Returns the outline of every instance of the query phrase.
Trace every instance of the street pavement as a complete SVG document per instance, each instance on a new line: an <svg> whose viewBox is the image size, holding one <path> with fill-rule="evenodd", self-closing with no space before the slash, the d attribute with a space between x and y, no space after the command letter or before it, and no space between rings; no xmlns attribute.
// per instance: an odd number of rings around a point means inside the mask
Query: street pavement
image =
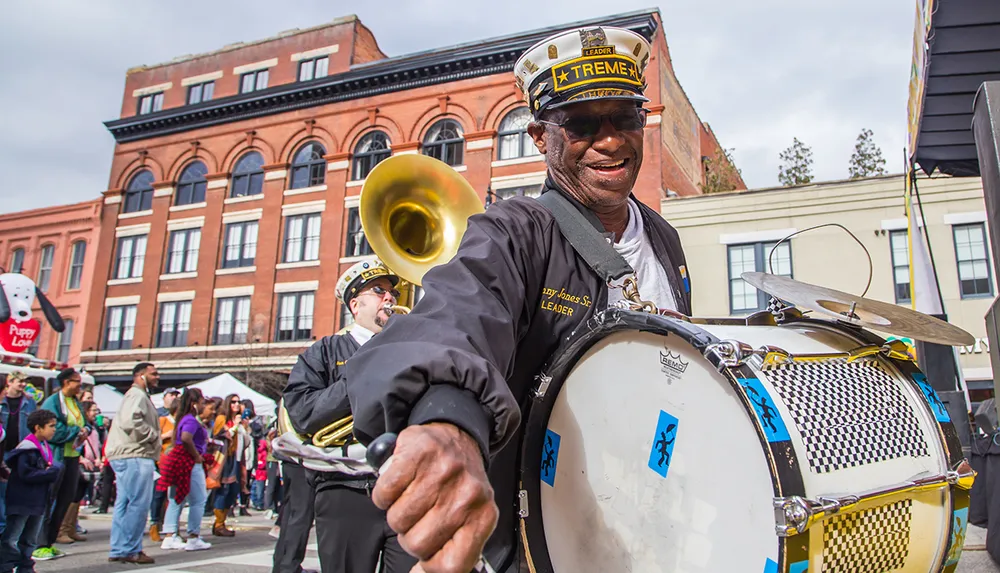
<svg viewBox="0 0 1000 573"><path fill-rule="evenodd" d="M957 573L1000 573L1000 568L994 563L985 549L986 530L970 524L966 537L966 541L963 554L957 569Z"/></svg>
<svg viewBox="0 0 1000 573"><path fill-rule="evenodd" d="M226 523L237 532L234 538L222 538L210 536L212 519L203 520L202 530L206 540L214 544L210 550L193 552L179 551L165 551L145 538L144 551L156 560L156 564L143 566L107 563L111 516L82 513L82 525L89 530L87 542L59 547L70 555L60 559L37 563L36 570L40 573L116 573L141 569L143 573L270 573L275 539L267 535L273 523L259 512L252 511L253 517L232 519ZM1000 573L1000 568L991 559L985 549L985 529L971 526L966 538L966 547L956 573ZM320 568L313 534L303 567L318 571ZM182 518L182 532L184 528L185 514Z"/></svg>
<svg viewBox="0 0 1000 573"><path fill-rule="evenodd" d="M211 549L202 551L162 550L159 545L151 542L148 537L144 537L144 551L156 560L156 564L140 566L107 562L111 521L111 515L97 515L81 511L81 525L88 530L86 542L58 546L68 556L58 559L36 563L37 573L113 573L140 570L145 573L270 573L275 539L267 535L274 523L260 512L252 511L253 517L231 519L226 523L237 532L234 538L220 538L211 535L212 518L203 521L201 530L205 540L213 544ZM313 537L303 567L307 569L320 570ZM185 530L186 510L181 521L181 531Z"/></svg>

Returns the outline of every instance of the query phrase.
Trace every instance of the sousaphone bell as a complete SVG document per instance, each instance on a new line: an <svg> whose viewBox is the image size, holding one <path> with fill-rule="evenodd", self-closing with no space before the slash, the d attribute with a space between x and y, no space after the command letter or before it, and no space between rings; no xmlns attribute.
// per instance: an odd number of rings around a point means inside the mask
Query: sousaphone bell
<svg viewBox="0 0 1000 573"><path fill-rule="evenodd" d="M465 178L444 162L425 155L408 154L391 157L380 162L369 174L361 191L359 209L363 232L372 249L386 267L402 279L419 287L427 271L450 260L456 254L470 216L484 211L482 200ZM313 445L323 448L342 446L353 438L353 417L347 416L328 425L310 437ZM386 309L389 313L406 314L410 309L400 305L388 305ZM287 431L292 429L283 408L281 412L286 419L282 429ZM296 436L304 442L305 436Z"/></svg>
<svg viewBox="0 0 1000 573"><path fill-rule="evenodd" d="M407 154L394 156L382 161L370 172L361 191L359 212L363 230L372 249L386 267L402 279L420 287L427 270L451 260L456 253L467 226L467 221L470 216L484 211L482 200L465 178L444 162L426 155Z"/></svg>

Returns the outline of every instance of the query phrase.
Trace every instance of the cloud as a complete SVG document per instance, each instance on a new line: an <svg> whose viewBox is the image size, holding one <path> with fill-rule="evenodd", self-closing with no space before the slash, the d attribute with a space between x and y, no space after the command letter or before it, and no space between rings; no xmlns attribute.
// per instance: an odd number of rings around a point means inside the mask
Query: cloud
<svg viewBox="0 0 1000 573"><path fill-rule="evenodd" d="M113 1L36 0L8 5L0 25L0 101L0 169L5 174L0 191L0 213L93 199L106 189L114 141L102 123L120 115L125 72L132 66L162 62L181 55L210 51L230 43L265 38L287 29L309 27L355 11L388 55L399 55L654 6L631 0L609 3L592 0L515 0L504 2L441 0L389 0L353 5L343 11L327 1L301 0L285 6L259 0L236 2L197 2L186 0L163 3ZM659 4L674 66L680 82L702 119L709 122L724 146L735 149L736 160L751 188L777 184L778 153L796 137L813 147L817 180L844 178L856 135L864 128L872 129L892 172L901 170L914 15L913 2L868 2L860 0L820 3L767 0L751 3L734 0L674 1Z"/></svg>

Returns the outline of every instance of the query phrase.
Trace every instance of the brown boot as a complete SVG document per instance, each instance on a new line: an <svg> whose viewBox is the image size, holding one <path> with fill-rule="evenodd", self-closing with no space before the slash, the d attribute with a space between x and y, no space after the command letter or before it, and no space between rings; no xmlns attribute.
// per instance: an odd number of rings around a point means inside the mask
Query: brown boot
<svg viewBox="0 0 1000 573"><path fill-rule="evenodd" d="M159 524L154 523L150 526L149 533L150 538L152 542L159 543L163 541L159 528Z"/></svg>
<svg viewBox="0 0 1000 573"><path fill-rule="evenodd" d="M72 503L68 509L64 523L67 527L68 536L72 539L79 542L83 542L87 541L87 538L79 533L77 529L79 518L80 503Z"/></svg>
<svg viewBox="0 0 1000 573"><path fill-rule="evenodd" d="M234 537L236 533L226 527L225 522L227 515L227 510L221 510L217 509L214 510L215 520L213 527L213 535L221 537Z"/></svg>
<svg viewBox="0 0 1000 573"><path fill-rule="evenodd" d="M75 531L76 521L75 516L73 513L73 504L70 505L60 525L58 535L55 542L61 544L71 544L76 541L75 537L78 537Z"/></svg>

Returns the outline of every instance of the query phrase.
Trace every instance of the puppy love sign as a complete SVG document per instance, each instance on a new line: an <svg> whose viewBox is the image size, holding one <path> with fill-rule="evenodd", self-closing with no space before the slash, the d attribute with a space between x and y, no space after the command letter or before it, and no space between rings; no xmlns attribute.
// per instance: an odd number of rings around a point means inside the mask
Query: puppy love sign
<svg viewBox="0 0 1000 573"><path fill-rule="evenodd" d="M23 353L27 351L38 336L40 329L40 323L33 318L28 320L17 322L12 319L0 324L0 347L9 352L16 353Z"/></svg>

